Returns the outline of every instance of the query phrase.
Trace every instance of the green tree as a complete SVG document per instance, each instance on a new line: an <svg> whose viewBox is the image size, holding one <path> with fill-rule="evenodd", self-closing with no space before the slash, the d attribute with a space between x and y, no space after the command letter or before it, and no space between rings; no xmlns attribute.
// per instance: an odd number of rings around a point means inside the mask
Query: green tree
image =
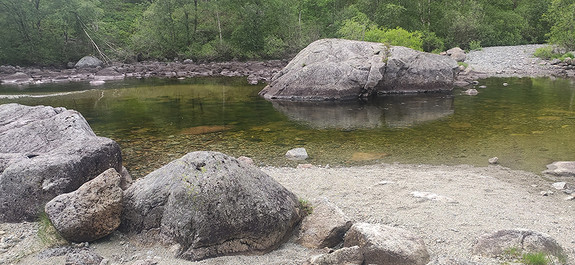
<svg viewBox="0 0 575 265"><path fill-rule="evenodd" d="M2 0L0 4L0 26L5 34L0 42L2 61L13 64L61 64L72 60L76 60L87 53L96 53L94 42L90 38L90 32L98 31L98 23L102 13L97 0L55 0L49 1L33 0L29 1L13 0Z"/></svg>
<svg viewBox="0 0 575 265"><path fill-rule="evenodd" d="M551 29L548 35L551 43L559 45L569 49L575 49L575 0L552 0L548 11L545 16L547 20L552 24Z"/></svg>

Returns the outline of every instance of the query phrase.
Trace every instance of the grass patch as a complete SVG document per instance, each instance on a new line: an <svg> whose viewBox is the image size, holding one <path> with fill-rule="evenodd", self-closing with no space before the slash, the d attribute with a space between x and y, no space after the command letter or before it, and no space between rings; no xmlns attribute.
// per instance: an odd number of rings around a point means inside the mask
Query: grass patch
<svg viewBox="0 0 575 265"><path fill-rule="evenodd" d="M571 59L575 58L574 54L570 52L564 54L560 53L555 53L553 47L551 46L545 46L535 50L534 56L543 59L548 60L555 59L559 59L563 61L567 58L571 58Z"/></svg>
<svg viewBox="0 0 575 265"><path fill-rule="evenodd" d="M537 252L539 253L527 253L522 256L522 261L524 264L531 265L545 265L549 264L550 261L546 254L541 252Z"/></svg>
<svg viewBox="0 0 575 265"><path fill-rule="evenodd" d="M468 66L468 64L464 62L458 62L459 67L460 66L464 66L466 69Z"/></svg>
<svg viewBox="0 0 575 265"><path fill-rule="evenodd" d="M59 246L69 244L58 232L51 222L49 218L45 212L42 212L38 218L39 225L38 232L38 236L43 244L48 247Z"/></svg>
<svg viewBox="0 0 575 265"><path fill-rule="evenodd" d="M469 49L472 51L480 51L482 50L481 41L473 40L474 41L470 41L469 45Z"/></svg>
<svg viewBox="0 0 575 265"><path fill-rule="evenodd" d="M310 202L306 201L308 200L302 199L300 197L299 202L299 208L301 209L305 216L309 215L313 213L313 207Z"/></svg>

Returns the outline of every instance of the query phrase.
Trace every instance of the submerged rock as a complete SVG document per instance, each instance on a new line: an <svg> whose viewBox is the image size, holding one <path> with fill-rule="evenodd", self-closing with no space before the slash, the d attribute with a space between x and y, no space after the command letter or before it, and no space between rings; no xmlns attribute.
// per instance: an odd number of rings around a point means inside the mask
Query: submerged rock
<svg viewBox="0 0 575 265"><path fill-rule="evenodd" d="M287 159L294 160L305 160L308 158L308 154L305 148L296 148L288 151L287 151L285 155Z"/></svg>
<svg viewBox="0 0 575 265"><path fill-rule="evenodd" d="M124 209L121 230L130 233L147 233L153 238L179 244L181 247L177 254L178 257L190 260L199 260L211 257L244 253L259 253L273 250L288 237L301 218L298 200L296 196L260 170L252 166L246 165L231 157L217 152L193 152L168 164L133 183L124 193Z"/></svg>

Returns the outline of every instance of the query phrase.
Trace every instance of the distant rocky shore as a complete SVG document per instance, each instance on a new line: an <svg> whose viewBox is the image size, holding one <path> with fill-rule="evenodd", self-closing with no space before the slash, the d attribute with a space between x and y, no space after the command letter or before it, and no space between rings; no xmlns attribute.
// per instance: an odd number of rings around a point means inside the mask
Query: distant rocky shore
<svg viewBox="0 0 575 265"><path fill-rule="evenodd" d="M246 77L249 84L270 83L272 77L283 69L288 64L289 60L252 61L244 62L237 61L202 63L189 60L169 62L140 62L128 64L116 63L109 65L100 65L93 67L75 67L71 65L64 69L52 67L25 67L5 65L0 66L0 84L9 85L21 85L76 82L89 82L94 85L100 85L109 80L120 80L128 78L182 78L205 77ZM536 49L545 46L541 44L512 46L488 47L480 50L468 52L463 58L459 73L456 78L456 86L465 86L471 84L475 80L491 77L548 77L575 78L575 59L564 63L557 60L547 61L532 56Z"/></svg>
<svg viewBox="0 0 575 265"><path fill-rule="evenodd" d="M288 62L284 60L254 61L243 62L235 61L227 62L197 63L190 60L180 62L141 62L129 64L115 63L107 66L103 65L99 65L94 67L72 67L65 69L60 69L52 67L38 67L0 66L0 83L11 85L23 85L72 82L89 82L94 85L102 84L110 80L120 80L128 78L180 78L203 77L247 77L249 84L255 84L262 82L268 82L274 74L280 71Z"/></svg>

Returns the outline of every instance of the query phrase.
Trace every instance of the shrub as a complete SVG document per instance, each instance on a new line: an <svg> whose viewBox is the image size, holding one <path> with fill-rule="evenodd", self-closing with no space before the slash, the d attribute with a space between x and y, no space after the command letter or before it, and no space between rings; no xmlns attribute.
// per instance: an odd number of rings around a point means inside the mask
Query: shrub
<svg viewBox="0 0 575 265"><path fill-rule="evenodd" d="M481 41L473 40L471 41L470 41L469 45L469 49L472 50L478 50L478 51L482 50L481 43Z"/></svg>
<svg viewBox="0 0 575 265"><path fill-rule="evenodd" d="M399 27L392 29L388 29L382 28L372 27L366 32L365 37L366 41L379 42L386 43L390 45L408 47L413 49L423 51L422 47L423 43L422 38L422 33L418 31L410 32L406 30Z"/></svg>
<svg viewBox="0 0 575 265"><path fill-rule="evenodd" d="M428 52L439 53L444 50L444 42L442 38L437 37L435 33L433 32L427 31L423 31L422 34L422 47L424 51Z"/></svg>
<svg viewBox="0 0 575 265"><path fill-rule="evenodd" d="M533 55L539 58L548 60L552 58L553 56L553 47L549 46L545 46L540 48L538 48Z"/></svg>

